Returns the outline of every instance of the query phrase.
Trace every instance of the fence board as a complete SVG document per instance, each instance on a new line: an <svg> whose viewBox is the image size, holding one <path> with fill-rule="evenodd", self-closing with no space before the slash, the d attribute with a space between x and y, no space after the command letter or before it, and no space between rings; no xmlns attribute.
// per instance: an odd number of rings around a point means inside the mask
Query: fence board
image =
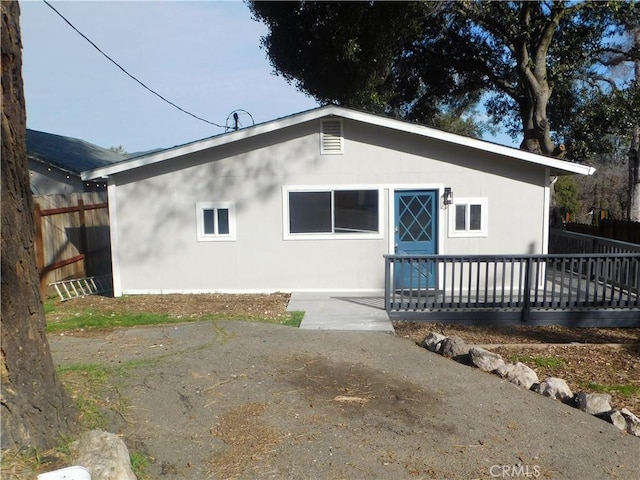
<svg viewBox="0 0 640 480"><path fill-rule="evenodd" d="M36 242L36 254L39 270L41 274L40 283L44 294L48 284L65 279L108 274L111 273L109 219L106 192L87 192L61 195L34 196Z"/></svg>
<svg viewBox="0 0 640 480"><path fill-rule="evenodd" d="M620 220L603 219L597 225L569 223L565 226L568 231L613 239L626 242L640 244L640 222L635 222Z"/></svg>

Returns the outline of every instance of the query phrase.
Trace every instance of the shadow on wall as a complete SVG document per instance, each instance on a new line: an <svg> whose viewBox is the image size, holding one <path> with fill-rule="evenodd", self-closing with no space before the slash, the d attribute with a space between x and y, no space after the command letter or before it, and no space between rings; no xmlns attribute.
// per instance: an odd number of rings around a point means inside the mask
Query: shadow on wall
<svg viewBox="0 0 640 480"><path fill-rule="evenodd" d="M190 154L149 167L145 167L128 172L117 180L118 185L139 189L139 194L118 197L118 228L124 238L139 240L135 242L127 240L127 258L132 259L139 265L149 265L155 258L180 257L180 252L193 247L196 237L195 203L201 201L235 201L236 216L241 217L244 210L255 204L263 204L281 195L281 186L286 183L291 167L300 172L312 172L322 160L317 149L309 148L317 145L317 123L279 131L277 136L265 135L210 150ZM189 240L182 234L190 232ZM281 213L273 217L281 220ZM131 216L132 209L137 213Z"/></svg>

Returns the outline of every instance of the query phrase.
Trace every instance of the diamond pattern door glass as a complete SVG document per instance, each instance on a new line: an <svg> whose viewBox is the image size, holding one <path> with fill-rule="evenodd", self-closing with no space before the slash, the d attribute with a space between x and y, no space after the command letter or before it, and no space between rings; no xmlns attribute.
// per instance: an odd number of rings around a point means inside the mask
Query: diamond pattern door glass
<svg viewBox="0 0 640 480"><path fill-rule="evenodd" d="M400 206L398 232L401 241L431 241L432 221L433 221L431 213L432 205L432 198L429 196L413 196L411 197L404 197L400 198Z"/></svg>

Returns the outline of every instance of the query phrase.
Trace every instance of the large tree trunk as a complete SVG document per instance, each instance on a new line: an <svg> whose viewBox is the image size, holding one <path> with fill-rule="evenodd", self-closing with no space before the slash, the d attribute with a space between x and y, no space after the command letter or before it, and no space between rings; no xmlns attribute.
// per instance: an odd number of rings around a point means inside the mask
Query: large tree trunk
<svg viewBox="0 0 640 480"><path fill-rule="evenodd" d="M15 1L1 1L2 29L2 55L1 180L2 223L1 238L1 361L0 365L1 385L1 429L0 445L3 449L28 447L47 448L53 446L61 434L72 432L75 425L75 412L62 386L57 379L45 332L45 316L39 290L39 283L34 250L34 222L25 144L26 118L21 70L22 66L21 43L19 23L19 3Z"/></svg>
<svg viewBox="0 0 640 480"><path fill-rule="evenodd" d="M631 133L631 142L628 155L629 157L629 220L634 221L640 221L640 124L636 123ZM635 88L640 88L640 60L636 59L634 67L635 79ZM634 46L636 49L640 48L640 26L636 25L633 34Z"/></svg>
<svg viewBox="0 0 640 480"><path fill-rule="evenodd" d="M525 93L518 101L523 128L524 138L520 148L529 151L545 155L561 156L564 150L557 147L551 139L551 134L547 114L548 103L551 97L552 88L548 81L547 58L552 40L561 19L566 11L562 8L553 11L548 21L539 36L530 38L531 9L535 7L530 3L524 2L521 6L520 15L520 26L523 30L522 34L514 39L514 47L513 51L516 61L519 78Z"/></svg>
<svg viewBox="0 0 640 480"><path fill-rule="evenodd" d="M632 132L632 137L631 144L628 155L629 157L629 220L633 221L640 222L640 125L636 125Z"/></svg>

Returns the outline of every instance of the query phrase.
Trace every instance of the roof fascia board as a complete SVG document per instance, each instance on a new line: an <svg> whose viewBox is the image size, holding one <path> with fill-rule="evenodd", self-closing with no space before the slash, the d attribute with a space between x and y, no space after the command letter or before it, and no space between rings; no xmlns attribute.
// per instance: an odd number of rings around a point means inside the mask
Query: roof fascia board
<svg viewBox="0 0 640 480"><path fill-rule="evenodd" d="M334 107L321 107L316 109L264 123L251 127L197 141L181 146L174 147L158 152L127 160L103 167L82 172L82 180L103 177L168 160L173 158L246 139L317 119L327 115L327 110Z"/></svg>
<svg viewBox="0 0 640 480"><path fill-rule="evenodd" d="M352 110L341 109L337 114L346 118L375 124L380 126L403 131L471 148L485 151L529 162L551 168L552 171L561 171L586 175L591 175L595 172L595 168L585 165L569 162L551 157L536 154L522 150L439 130L390 118L374 116L375 121L371 120L372 115Z"/></svg>
<svg viewBox="0 0 640 480"><path fill-rule="evenodd" d="M45 160L43 160L36 156L29 154L27 156L28 160L44 165L50 168L55 169L64 173L73 175L77 177L80 175L79 172L70 170Z"/></svg>

